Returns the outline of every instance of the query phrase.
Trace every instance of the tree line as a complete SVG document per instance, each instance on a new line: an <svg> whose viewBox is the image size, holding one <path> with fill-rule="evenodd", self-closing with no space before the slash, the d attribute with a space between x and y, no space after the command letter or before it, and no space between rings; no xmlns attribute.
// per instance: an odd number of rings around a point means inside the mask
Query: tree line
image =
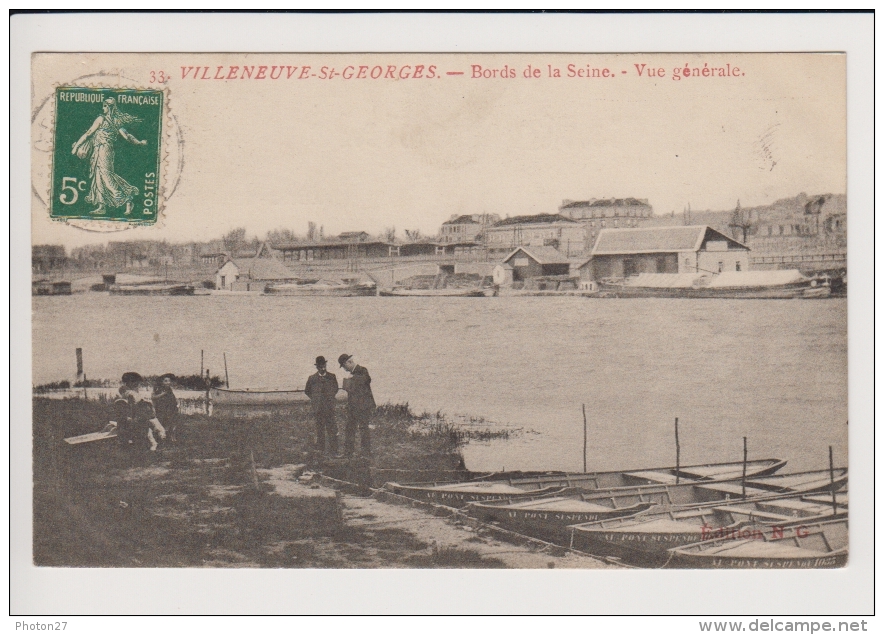
<svg viewBox="0 0 884 635"><path fill-rule="evenodd" d="M69 253L63 245L34 245L31 250L34 267L38 269L52 269L71 261L87 261L112 263L145 260L160 264L165 261L180 262L188 257L197 258L202 254L218 252L241 253L257 250L262 242L276 245L320 242L334 240L337 236L327 236L322 225L309 220L306 233L300 234L289 228L279 228L268 231L262 236L255 234L250 235L245 227L237 227L228 231L219 238L209 240L174 243L164 240L114 241L73 248ZM398 242L400 237L394 225L368 238L386 242ZM409 243L426 238L419 230L405 229L402 238Z"/></svg>

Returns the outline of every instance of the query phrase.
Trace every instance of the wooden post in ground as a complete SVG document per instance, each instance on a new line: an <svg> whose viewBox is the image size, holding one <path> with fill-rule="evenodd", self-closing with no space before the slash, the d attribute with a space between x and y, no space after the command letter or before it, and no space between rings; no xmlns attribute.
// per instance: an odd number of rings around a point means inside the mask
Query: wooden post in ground
<svg viewBox="0 0 884 635"><path fill-rule="evenodd" d="M742 498L745 499L746 497L746 485L747 463L748 450L747 449L747 437L743 437L743 457L742 480Z"/></svg>
<svg viewBox="0 0 884 635"><path fill-rule="evenodd" d="M82 349L78 347L75 352L76 354L76 360L77 372L76 376L78 381L83 380L84 374L83 354Z"/></svg>
<svg viewBox="0 0 884 635"><path fill-rule="evenodd" d="M206 414L208 415L210 412L210 393L211 387L210 370L206 367L205 374L206 396Z"/></svg>
<svg viewBox="0 0 884 635"><path fill-rule="evenodd" d="M201 363L200 370L200 377L202 377L204 372L204 351L205 350L201 349L201 360L200 365Z"/></svg>
<svg viewBox="0 0 884 635"><path fill-rule="evenodd" d="M582 405L583 419L584 424L583 429L583 473L587 473L587 420L586 415L585 404Z"/></svg>
<svg viewBox="0 0 884 635"><path fill-rule="evenodd" d="M223 354L225 373L225 384L228 389L229 387L229 378L227 364L226 356L226 352L223 353Z"/></svg>
<svg viewBox="0 0 884 635"><path fill-rule="evenodd" d="M830 475L831 491L832 503L833 515L837 515L837 503L835 483L834 474L833 451L832 446L829 446L829 467Z"/></svg>
<svg viewBox="0 0 884 635"><path fill-rule="evenodd" d="M680 480L680 447L678 427L678 416L675 419L675 435L676 457L676 484L679 484Z"/></svg>

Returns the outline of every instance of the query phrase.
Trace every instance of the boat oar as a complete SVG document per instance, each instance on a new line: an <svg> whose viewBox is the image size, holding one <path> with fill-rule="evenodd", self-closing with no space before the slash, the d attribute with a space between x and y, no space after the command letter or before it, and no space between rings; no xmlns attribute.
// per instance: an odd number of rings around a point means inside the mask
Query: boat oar
<svg viewBox="0 0 884 635"><path fill-rule="evenodd" d="M745 499L746 497L746 486L747 464L747 458L748 454L747 445L747 437L743 437L743 457L742 480L742 498Z"/></svg>
<svg viewBox="0 0 884 635"><path fill-rule="evenodd" d="M829 446L829 467L831 488L832 506L833 515L837 515L837 503L835 482L834 475L833 450L832 446Z"/></svg>
<svg viewBox="0 0 884 635"><path fill-rule="evenodd" d="M228 389L230 387L229 382L228 368L227 367L226 352L223 353L223 354L225 373L225 384Z"/></svg>

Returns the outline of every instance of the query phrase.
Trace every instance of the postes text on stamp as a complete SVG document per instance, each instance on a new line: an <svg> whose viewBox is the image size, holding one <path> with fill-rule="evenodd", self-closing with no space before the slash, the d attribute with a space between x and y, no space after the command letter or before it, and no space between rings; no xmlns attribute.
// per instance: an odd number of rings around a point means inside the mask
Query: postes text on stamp
<svg viewBox="0 0 884 635"><path fill-rule="evenodd" d="M162 124L164 101L164 91L108 88L58 87L56 91L56 104L50 214L53 219L87 219L145 225L155 224L159 213Z"/></svg>

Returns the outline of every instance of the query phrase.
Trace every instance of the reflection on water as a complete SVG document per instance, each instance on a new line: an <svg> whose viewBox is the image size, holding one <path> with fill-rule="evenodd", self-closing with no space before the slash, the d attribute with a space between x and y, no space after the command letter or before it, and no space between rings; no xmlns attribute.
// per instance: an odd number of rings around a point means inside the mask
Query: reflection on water
<svg viewBox="0 0 884 635"><path fill-rule="evenodd" d="M303 387L317 354L333 360L346 351L370 370L377 402L409 402L415 410L473 416L524 430L508 442L473 443L464 451L471 469L582 469L583 422L580 405L587 404L589 469L615 469L674 463L673 420L678 416L683 464L742 459L742 436L748 436L750 456L787 458L791 469L827 468L827 445L834 445L837 463L847 464L847 328L845 300L716 300L541 298L477 298L126 297L86 294L66 297L34 297L34 384L73 377L76 347L82 347L88 377L117 378L128 369L147 374L199 372L201 349L212 374L224 375L222 353L226 352L231 387Z"/></svg>

